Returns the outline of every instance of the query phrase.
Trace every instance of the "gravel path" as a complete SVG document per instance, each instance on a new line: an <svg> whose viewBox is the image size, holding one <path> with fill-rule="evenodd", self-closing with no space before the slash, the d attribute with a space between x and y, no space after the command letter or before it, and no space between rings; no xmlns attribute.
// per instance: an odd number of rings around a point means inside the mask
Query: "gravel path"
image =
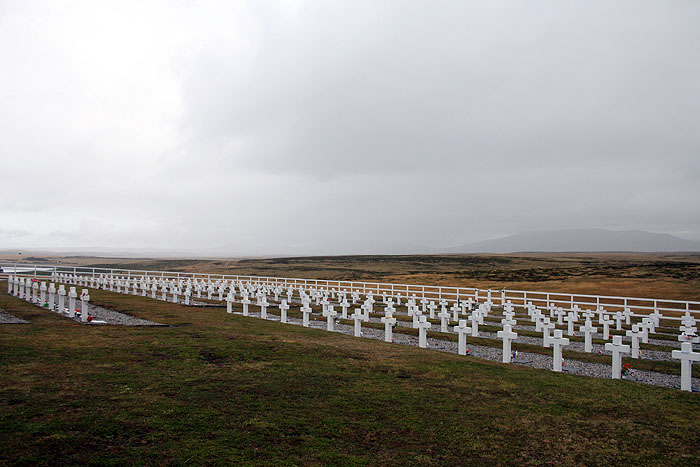
<svg viewBox="0 0 700 467"><path fill-rule="evenodd" d="M138 318L122 313L110 310L89 303L89 315L95 317L92 321L83 323L79 313L76 313L76 316L71 318L67 312L68 308L64 307L64 312L60 313L55 310L51 310L52 312L73 320L82 324L97 325L105 324L129 326L168 326L163 324L157 323L149 320ZM12 322L27 323L26 321L15 318L0 309L0 323ZM79 311L82 309L80 301L76 301L76 307ZM5 321L4 315L17 321ZM49 312L48 308L42 308ZM68 300L65 301L67 306Z"/></svg>
<svg viewBox="0 0 700 467"><path fill-rule="evenodd" d="M29 324L29 322L25 320L16 317L5 311L1 309L0 310L0 324Z"/></svg>
<svg viewBox="0 0 700 467"><path fill-rule="evenodd" d="M149 320L138 318L122 313L110 310L90 304L88 312L90 316L94 317L93 321L85 323L81 321L80 315L70 318L66 312L63 313L53 312L83 324L98 325L107 324L129 326L168 326L163 324L157 323ZM79 305L77 309L82 309Z"/></svg>
<svg viewBox="0 0 700 467"><path fill-rule="evenodd" d="M643 349L640 352L644 359L662 361L674 361L671 357L671 353L666 351L655 351ZM521 335L513 342L543 346L543 339L539 337L526 336ZM569 345L564 347L564 349L582 352L585 352L585 342L571 341ZM592 343L592 353L610 355L610 352L606 351L603 344ZM488 339L499 340L496 333L479 330L479 337L490 338ZM397 321L398 325L402 327L412 327L410 322ZM369 319L372 322L381 322L379 319L373 317ZM439 326L433 325L433 330L439 330ZM518 329L517 325L513 330L517 333ZM630 341L626 337L623 341ZM450 325L450 330L452 329L453 325ZM566 337L566 332L563 336Z"/></svg>
<svg viewBox="0 0 700 467"><path fill-rule="evenodd" d="M611 374L611 366L602 364L585 362L567 359L564 363L563 372L571 374L608 379ZM680 376L670 375L648 371L634 370L633 374L622 379L664 387L680 389ZM517 364L534 368L551 370L553 363L551 356L518 351L517 357L512 360L512 364ZM502 362L502 350L498 348L487 347L469 344L469 337L467 337L467 346L470 353L464 358L470 358L474 357L497 362ZM457 343L428 337L427 341L429 349L457 353ZM393 333L393 343L418 347L418 337L398 333ZM368 328L362 328L362 337L384 341L384 331L380 329ZM335 332L349 335L353 335L354 331L352 326L335 323ZM326 321L311 320L309 327L326 330ZM700 391L700 379L692 377L692 385L695 391ZM288 318L288 324L301 325L303 320L295 318ZM252 308L248 316L259 319L260 313L256 311L254 312ZM280 321L278 316L268 314L268 319L274 321ZM537 340L541 345L541 339L531 338ZM520 343L520 338L515 341ZM648 351L644 355L646 359ZM240 312L233 312L240 315ZM584 343L580 343L582 348Z"/></svg>

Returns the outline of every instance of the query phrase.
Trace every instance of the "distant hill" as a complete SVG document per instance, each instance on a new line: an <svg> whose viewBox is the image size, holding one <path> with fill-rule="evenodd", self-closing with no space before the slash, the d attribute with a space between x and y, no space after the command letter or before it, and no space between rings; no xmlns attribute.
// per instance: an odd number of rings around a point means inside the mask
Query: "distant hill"
<svg viewBox="0 0 700 467"><path fill-rule="evenodd" d="M700 252L700 242L682 239L666 233L662 234L635 230L616 231L601 229L571 229L569 230L537 231L524 232L501 238L477 242L445 249L448 253L501 253L524 252Z"/></svg>

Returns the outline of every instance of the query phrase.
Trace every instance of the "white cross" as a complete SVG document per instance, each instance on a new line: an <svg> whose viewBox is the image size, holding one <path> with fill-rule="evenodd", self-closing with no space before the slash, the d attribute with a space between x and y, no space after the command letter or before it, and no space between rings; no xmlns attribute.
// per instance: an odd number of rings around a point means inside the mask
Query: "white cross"
<svg viewBox="0 0 700 467"><path fill-rule="evenodd" d="M608 316L604 315L602 320L603 330L603 339L605 340L609 340L610 336L610 325L613 324L613 320Z"/></svg>
<svg viewBox="0 0 700 467"><path fill-rule="evenodd" d="M393 325L398 321L393 317L391 313L387 312L385 316L380 319L385 325L385 339L384 337L385 342L392 342L393 328L392 330Z"/></svg>
<svg viewBox="0 0 700 467"><path fill-rule="evenodd" d="M550 344L553 348L553 371L558 372L562 372L562 346L566 346L570 343L568 338L562 337L563 335L562 330L558 329L554 331L554 336L545 338L547 348Z"/></svg>
<svg viewBox="0 0 700 467"><path fill-rule="evenodd" d="M623 318L622 313L623 312L618 311L617 313L616 311L614 318L616 322L616 330L620 331L621 329L622 331L621 322Z"/></svg>
<svg viewBox="0 0 700 467"><path fill-rule="evenodd" d="M363 314L361 309L360 308L356 308L354 313L351 317L354 321L354 336L356 337L360 337L361 335L361 323L364 319L364 314Z"/></svg>
<svg viewBox="0 0 700 467"><path fill-rule="evenodd" d="M474 337L479 337L478 327L479 325L479 316L477 311L475 309L468 317L468 319L470 319L472 324L471 329L471 336Z"/></svg>
<svg viewBox="0 0 700 467"><path fill-rule="evenodd" d="M510 363L512 355L511 354L511 341L517 339L518 335L512 331L511 325L504 325L503 330L497 332L497 337L503 339L503 355L502 359L503 363Z"/></svg>
<svg viewBox="0 0 700 467"><path fill-rule="evenodd" d="M305 301L301 309L302 315L302 326L305 327L309 327L310 319L311 308L309 306L308 302Z"/></svg>
<svg viewBox="0 0 700 467"><path fill-rule="evenodd" d="M344 297L342 303L341 301L340 306L342 311L342 315L341 315L343 319L347 319L348 318L347 314L347 310L350 306L350 305L345 297Z"/></svg>
<svg viewBox="0 0 700 467"><path fill-rule="evenodd" d="M229 292L225 300L227 303L227 313L232 313L232 306L235 300L233 294L230 292Z"/></svg>
<svg viewBox="0 0 700 467"><path fill-rule="evenodd" d="M458 355L466 355L466 334L472 330L467 324L467 320L459 320L459 324L456 326L454 326L454 330L458 335Z"/></svg>
<svg viewBox="0 0 700 467"><path fill-rule="evenodd" d="M586 319L584 326L580 326L579 329L585 336L585 352L592 352L592 334L597 332L597 328L593 327L590 319Z"/></svg>
<svg viewBox="0 0 700 467"><path fill-rule="evenodd" d="M286 323L288 322L287 315L287 311L290 308L286 300L283 299L279 305L281 319L280 319L282 323Z"/></svg>
<svg viewBox="0 0 700 467"><path fill-rule="evenodd" d="M68 313L71 318L75 317L75 300L77 297L76 288L71 286L68 294L69 298L69 313Z"/></svg>
<svg viewBox="0 0 700 467"><path fill-rule="evenodd" d="M445 307L444 306L442 310L439 314L438 312L438 317L440 318L441 322L441 327L440 332L447 333L448 331L448 322L450 314L447 311Z"/></svg>
<svg viewBox="0 0 700 467"><path fill-rule="evenodd" d="M698 336L695 332L689 333L682 332L678 337L678 341L681 342L688 342L696 344L700 343L700 336Z"/></svg>
<svg viewBox="0 0 700 467"><path fill-rule="evenodd" d="M547 321L543 324L542 328L543 334L543 346L545 347L549 347L550 330L552 330L556 329L556 324L548 321Z"/></svg>
<svg viewBox="0 0 700 467"><path fill-rule="evenodd" d="M642 337L642 342L644 343L648 343L649 335L649 333L653 333L654 331L653 319L651 318L643 318L642 323L640 326L640 330L641 330L645 333Z"/></svg>
<svg viewBox="0 0 700 467"><path fill-rule="evenodd" d="M456 303L451 307L451 311L453 312L453 318L452 318L455 322L459 320L459 312L461 311L461 307Z"/></svg>
<svg viewBox="0 0 700 467"><path fill-rule="evenodd" d="M432 300L427 307L429 310L430 318L433 319L434 319L435 315L435 311L437 308L437 306Z"/></svg>
<svg viewBox="0 0 700 467"><path fill-rule="evenodd" d="M361 308L364 310L363 321L368 322L370 321L370 314L372 306L368 301L365 301Z"/></svg>
<svg viewBox="0 0 700 467"><path fill-rule="evenodd" d="M693 334L697 332L697 327L693 325L687 324L682 324L679 328L680 332L686 334Z"/></svg>
<svg viewBox="0 0 700 467"><path fill-rule="evenodd" d="M249 311L248 307L251 303L251 301L249 297L247 293L245 293L241 302L243 306L243 316L249 316Z"/></svg>
<svg viewBox="0 0 700 467"><path fill-rule="evenodd" d="M568 323L567 335L571 336L574 335L574 324L577 320L575 316L574 312L569 312L567 316L563 319Z"/></svg>
<svg viewBox="0 0 700 467"><path fill-rule="evenodd" d="M426 320L428 319L424 316L420 316L420 320L418 324L419 334L419 348L427 348L427 330L431 328L431 323Z"/></svg>
<svg viewBox="0 0 700 467"><path fill-rule="evenodd" d="M533 317L535 321L535 331L537 332L541 332L542 330L542 322L543 316L539 310L537 310L533 315Z"/></svg>
<svg viewBox="0 0 700 467"><path fill-rule="evenodd" d="M421 311L417 309L415 309L413 314L412 317L412 328L417 329L418 329L418 327L419 319L421 315Z"/></svg>
<svg viewBox="0 0 700 467"><path fill-rule="evenodd" d="M640 329L639 325L636 324L632 326L632 330L626 331L626 336L631 337L632 341L632 353L631 357L637 359L635 358L639 358L639 339L645 334Z"/></svg>
<svg viewBox="0 0 700 467"><path fill-rule="evenodd" d="M335 311L334 310L332 305L329 305L326 310L325 315L327 319L327 331L334 331L334 321L336 315L337 317L337 312Z"/></svg>
<svg viewBox="0 0 700 467"><path fill-rule="evenodd" d="M55 306L55 296L56 292L55 285L54 283L50 283L48 291L49 300L49 304L48 306L49 310L53 311Z"/></svg>
<svg viewBox="0 0 700 467"><path fill-rule="evenodd" d="M681 350L672 350L672 358L681 360L681 390L688 391L692 390L691 384L692 372L692 362L696 361L700 361L700 353L694 352L693 351L692 343L688 342L683 342L681 345Z"/></svg>
<svg viewBox="0 0 700 467"><path fill-rule="evenodd" d="M81 321L83 322L87 322L88 318L88 303L90 299L90 297L87 289L83 289L82 293L80 297L81 301Z"/></svg>
<svg viewBox="0 0 700 467"><path fill-rule="evenodd" d="M501 323L503 326L507 325L511 326L511 328L517 324L517 322L516 320L511 318L512 317L507 317L503 319L501 319Z"/></svg>
<svg viewBox="0 0 700 467"><path fill-rule="evenodd" d="M612 352L612 379L621 379L621 369L622 353L628 353L630 350L630 346L622 343L622 336L614 335L612 343L605 343L605 350Z"/></svg>
<svg viewBox="0 0 700 467"><path fill-rule="evenodd" d="M261 301L259 305L260 307L260 317L263 319L267 319L267 308L269 304L265 295L263 294L261 298Z"/></svg>

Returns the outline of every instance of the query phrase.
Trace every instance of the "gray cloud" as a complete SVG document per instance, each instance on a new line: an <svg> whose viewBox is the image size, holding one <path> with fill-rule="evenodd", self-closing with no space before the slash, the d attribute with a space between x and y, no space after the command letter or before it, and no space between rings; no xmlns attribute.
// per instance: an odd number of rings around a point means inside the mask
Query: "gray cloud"
<svg viewBox="0 0 700 467"><path fill-rule="evenodd" d="M0 199L3 228L26 230L33 234L11 246L94 246L218 248L235 254L381 252L425 246L447 246L525 230L592 227L646 229L700 238L700 119L699 5L694 2L399 2L296 2L220 4L156 3L75 4L71 12L53 8L50 3L9 3L0 12L0 59L6 72L0 79L0 161L4 169L3 185L19 196Z"/></svg>

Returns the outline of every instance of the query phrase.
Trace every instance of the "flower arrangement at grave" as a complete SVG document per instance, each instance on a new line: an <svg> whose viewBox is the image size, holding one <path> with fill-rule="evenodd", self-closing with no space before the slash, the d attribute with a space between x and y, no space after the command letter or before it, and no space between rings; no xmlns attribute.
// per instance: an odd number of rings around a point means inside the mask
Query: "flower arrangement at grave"
<svg viewBox="0 0 700 467"><path fill-rule="evenodd" d="M518 356L518 351L513 351L511 356L513 360L514 359Z"/></svg>
<svg viewBox="0 0 700 467"><path fill-rule="evenodd" d="M698 337L698 336L695 332L689 333L685 333L685 332L681 335L687 340L691 340Z"/></svg>
<svg viewBox="0 0 700 467"><path fill-rule="evenodd" d="M622 376L629 376L633 374L633 371L631 367L628 363L624 363L626 364L623 364L621 371Z"/></svg>
<svg viewBox="0 0 700 467"><path fill-rule="evenodd" d="M45 301L42 306L43 307L48 308L49 304L48 305L48 301Z"/></svg>

